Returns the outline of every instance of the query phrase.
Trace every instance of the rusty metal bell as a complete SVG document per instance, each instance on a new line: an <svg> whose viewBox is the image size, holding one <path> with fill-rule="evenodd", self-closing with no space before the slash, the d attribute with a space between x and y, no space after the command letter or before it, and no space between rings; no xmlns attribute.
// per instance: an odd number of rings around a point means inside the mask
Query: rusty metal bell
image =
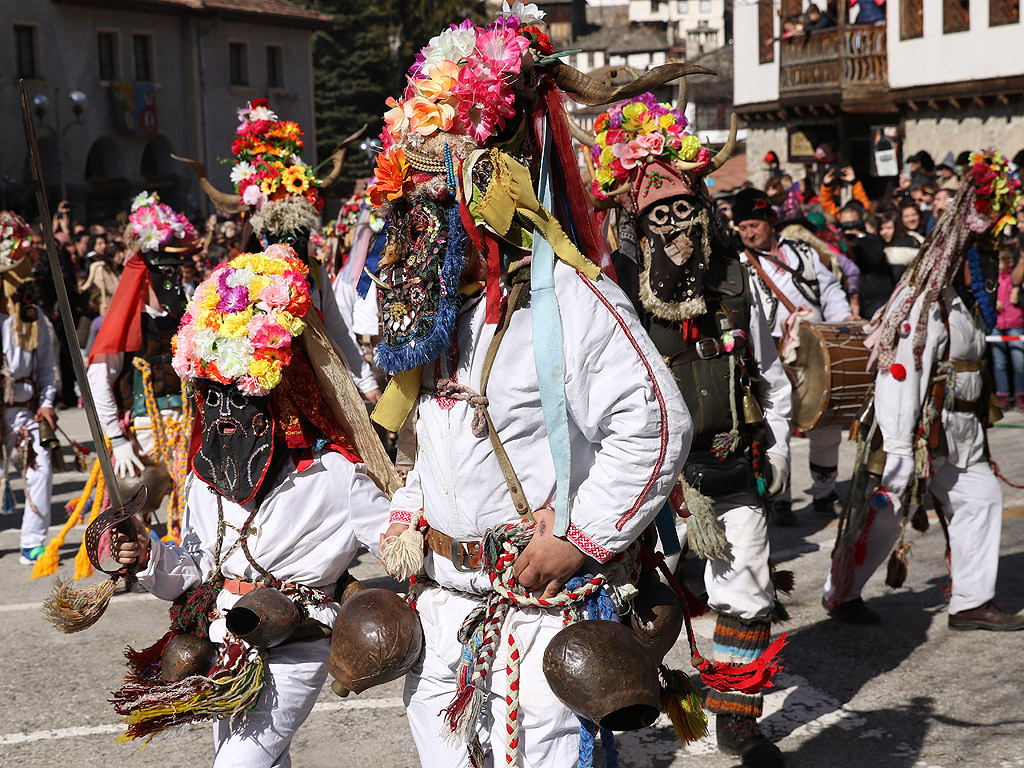
<svg viewBox="0 0 1024 768"><path fill-rule="evenodd" d="M157 511L172 487L173 481L169 472L162 462L155 461L151 456L146 456L142 458L144 466L141 472L134 476L124 477L118 477L117 482L124 499L132 497L144 486L147 491L146 501L139 513L145 516Z"/></svg>
<svg viewBox="0 0 1024 768"><path fill-rule="evenodd" d="M641 585L637 596L632 602L632 610L630 614L630 625L641 641L649 650L656 664L660 664L677 640L684 622L684 609L675 591L661 581L652 580Z"/></svg>
<svg viewBox="0 0 1024 768"><path fill-rule="evenodd" d="M294 602L277 589L266 587L255 589L242 596L225 615L227 629L248 644L261 649L271 648L282 643L295 631L301 620L300 612Z"/></svg>
<svg viewBox="0 0 1024 768"><path fill-rule="evenodd" d="M175 636L167 643L161 657L160 678L161 682L176 682L194 675L207 676L217 660L218 652L216 645L207 639L195 634L186 633Z"/></svg>
<svg viewBox="0 0 1024 768"><path fill-rule="evenodd" d="M544 651L543 670L552 691L573 712L611 730L622 731L634 730L651 725L660 714L660 688L657 667L649 651L631 629L616 621L586 620L569 625L556 634Z"/></svg>
<svg viewBox="0 0 1024 768"><path fill-rule="evenodd" d="M397 594L383 589L368 589L349 595L344 601L333 626L328 671L344 689L359 693L369 688L403 677L419 659L423 644L422 631L417 613Z"/></svg>

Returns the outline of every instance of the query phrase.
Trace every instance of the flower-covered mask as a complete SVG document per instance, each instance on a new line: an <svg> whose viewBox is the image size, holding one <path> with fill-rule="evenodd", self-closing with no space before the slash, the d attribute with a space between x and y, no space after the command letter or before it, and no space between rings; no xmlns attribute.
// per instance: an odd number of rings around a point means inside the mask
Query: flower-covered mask
<svg viewBox="0 0 1024 768"><path fill-rule="evenodd" d="M679 321L703 314L705 310L703 295L703 278L710 252L710 223L707 203L699 195L683 194L673 197L662 198L640 212L637 222L645 239L642 255L640 282L640 296L644 307L654 315L666 320Z"/></svg>
<svg viewBox="0 0 1024 768"><path fill-rule="evenodd" d="M382 324L382 339L375 351L376 364L389 373L413 369L438 357L450 346L459 300L458 289L460 276L466 263L467 236L461 221L457 200L442 192L442 199L426 194L395 203L387 220L385 252L378 271L378 293Z"/></svg>
<svg viewBox="0 0 1024 768"><path fill-rule="evenodd" d="M271 412L269 396L248 396L232 385L211 381L206 385L201 412L202 443L193 460L193 468L197 476L222 495L244 505L253 500L270 470L274 454L275 422Z"/></svg>

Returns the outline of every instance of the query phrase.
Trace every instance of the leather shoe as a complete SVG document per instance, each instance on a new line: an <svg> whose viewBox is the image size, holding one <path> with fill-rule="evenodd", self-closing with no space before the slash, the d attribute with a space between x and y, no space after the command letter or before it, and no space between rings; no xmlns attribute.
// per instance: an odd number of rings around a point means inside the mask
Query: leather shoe
<svg viewBox="0 0 1024 768"><path fill-rule="evenodd" d="M997 604L992 599L982 605L970 610L949 615L948 623L949 629L956 630L1018 631L1024 628L1024 616L1010 613Z"/></svg>
<svg viewBox="0 0 1024 768"><path fill-rule="evenodd" d="M780 749L765 737L754 717L723 714L717 714L716 719L717 742L720 750L729 753L739 755L743 766L750 768L782 768L785 760Z"/></svg>
<svg viewBox="0 0 1024 768"><path fill-rule="evenodd" d="M881 623L881 617L877 612L866 606L862 598L857 598L841 603L839 607L833 610L827 609L830 617L841 622L856 625L876 625Z"/></svg>
<svg viewBox="0 0 1024 768"><path fill-rule="evenodd" d="M797 517L792 508L792 502L788 501L776 500L773 505L772 518L776 526L781 527L791 527L797 525Z"/></svg>
<svg viewBox="0 0 1024 768"><path fill-rule="evenodd" d="M836 492L832 491L826 497L813 499L812 503L812 507L815 513L829 516L830 517L837 517L839 512L838 508L840 500Z"/></svg>

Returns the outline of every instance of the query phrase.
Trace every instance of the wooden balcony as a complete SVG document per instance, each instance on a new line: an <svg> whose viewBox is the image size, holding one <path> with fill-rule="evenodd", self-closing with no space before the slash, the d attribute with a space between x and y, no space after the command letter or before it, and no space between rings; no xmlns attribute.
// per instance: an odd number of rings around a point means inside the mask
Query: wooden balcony
<svg viewBox="0 0 1024 768"><path fill-rule="evenodd" d="M827 101L837 106L846 101L856 102L873 98L888 90L886 39L886 27L874 25L848 25L813 32L782 41L780 61L780 99L788 102L807 101Z"/></svg>

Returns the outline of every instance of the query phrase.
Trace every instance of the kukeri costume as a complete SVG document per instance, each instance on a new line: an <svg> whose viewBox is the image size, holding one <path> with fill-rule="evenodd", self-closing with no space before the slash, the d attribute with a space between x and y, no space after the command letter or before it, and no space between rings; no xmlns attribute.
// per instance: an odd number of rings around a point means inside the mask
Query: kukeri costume
<svg viewBox="0 0 1024 768"><path fill-rule="evenodd" d="M4 307L0 317L0 379L3 401L3 469L0 481L0 500L6 496L10 472L17 467L25 481L25 498L20 537L21 563L32 566L41 556L51 518L51 500L53 469L49 447L40 442L40 423L35 420L38 408L53 408L56 395L56 362L52 339L36 305L29 278L32 267L31 260L25 258L31 246L30 226L14 212L0 211L0 286L3 292Z"/></svg>
<svg viewBox="0 0 1024 768"><path fill-rule="evenodd" d="M192 427L190 413L182 413L183 402L180 379L171 366L171 342L185 309L186 300L182 286L181 262L202 247L198 233L185 217L159 201L159 196L143 192L134 199L125 236L132 254L128 259L106 315L89 354L88 376L104 433L110 441L115 470L122 479L141 474L146 460L164 464L172 479L171 502L168 518L169 532L176 538L180 521L187 443ZM160 498L149 498L150 505L159 506Z"/></svg>
<svg viewBox="0 0 1024 768"><path fill-rule="evenodd" d="M443 31L418 57L402 100L391 100L371 198L385 210L387 239L376 277L382 312L382 341L375 354L378 367L395 374L373 417L393 430L415 409L418 453L407 483L393 498L391 520L410 527L382 550L392 574L419 574L416 606L424 628L425 655L408 677L404 700L423 765L482 766L489 751L495 763L522 765L590 765L596 725L637 728L656 714L648 693L637 701L637 722L618 723L607 689L595 707L567 671L597 677L607 669L619 669L622 690L634 691L651 677L622 667L652 660L612 619L625 607L644 568L638 538L663 504L676 478L690 441L690 419L674 382L621 290L577 250L602 259L602 242L586 207L558 88L589 104L607 103L695 70L672 64L623 89L606 88L551 58L550 42L525 16L536 7L517 5L485 29L466 22ZM554 509L554 531L590 558L553 599L526 593L512 575L513 565L536 533L532 513L547 505ZM597 623L609 625L596 633L618 651L602 658L583 636ZM569 670L563 660L583 646L584 669Z"/></svg>
<svg viewBox="0 0 1024 768"><path fill-rule="evenodd" d="M338 308L329 278L319 261L310 258L309 245L310 235L319 228L319 216L324 204L323 194L335 184L342 170L347 145L361 135L361 131L345 139L332 154L332 171L323 179L317 178L313 170L301 160L305 139L297 122L281 120L270 108L266 99L256 99L238 111L239 122L232 148L234 163L230 176L236 190L234 194L219 191L209 183L204 164L179 158L196 172L204 189L218 209L229 213L248 212L252 231L262 248L278 242L290 246L308 267L313 306L322 314L325 327L354 376L360 391L367 393L377 389L378 385Z"/></svg>
<svg viewBox="0 0 1024 768"><path fill-rule="evenodd" d="M770 252L761 253L748 248L740 254L741 262L750 266L756 300L763 309L773 336L786 348L797 333L797 317L790 318L798 310L799 321L818 322L837 322L847 319L851 313L849 303L837 278L822 262L814 248L802 241L781 239L775 242ZM842 429L836 425L809 430L808 435L810 443L809 465L812 477L811 493L816 510L831 514L834 505L838 500L835 490L838 468L839 446L842 440ZM738 224L751 219L771 221L774 214L765 194L757 190L744 190L737 197L733 207L733 217ZM787 487L775 504L777 517L781 520L791 517L791 489Z"/></svg>
<svg viewBox="0 0 1024 768"><path fill-rule="evenodd" d="M387 517L388 497L374 484L393 490L394 475L373 435L345 369L332 370L330 347L310 300L306 267L287 246L273 245L264 253L242 255L217 268L197 289L175 339L174 368L196 397L197 423L193 438L181 546L153 541L148 561L136 574L141 585L160 598L173 601L171 631L149 649L128 652L130 673L112 701L128 727L125 738L146 737L184 723L215 718L216 766L287 766L291 738L310 711L326 678L330 628L338 611L339 587L361 542L375 552L380 529ZM339 380L352 390L347 395L334 387ZM360 461L369 452L369 468Z"/></svg>
<svg viewBox="0 0 1024 768"><path fill-rule="evenodd" d="M592 154L596 167L594 194L600 200L610 196L622 206L619 216L620 247L635 242L634 253L622 254L637 261L637 291L644 325L673 374L694 422L693 440L677 493L676 531L659 529L667 552L679 551L674 532L687 537L692 550L708 560L705 577L709 606L718 613L714 639L715 659L743 665L760 656L770 645L771 617L776 601L768 562L769 548L763 496L779 494L788 474L790 385L763 314L752 296L751 278L731 248L728 235L715 211L703 178L728 159L728 147L714 161L695 136L683 133L688 121L681 112L657 103L652 94L645 94L597 116ZM705 701L717 715L720 747L743 754L744 765L781 765L781 753L761 736L753 720L762 712L762 695L711 690ZM625 228L635 226L639 233L621 236Z"/></svg>
<svg viewBox="0 0 1024 768"><path fill-rule="evenodd" d="M1020 196L1020 181L1010 176L1003 156L978 153L971 156L971 171L951 205L902 279L883 313L873 324L868 343L877 359L873 424L868 418L861 425L861 454L865 456L881 436L881 451L859 462L858 472L881 471L880 483L866 504L855 503L844 517L825 590L825 605L838 617L861 623L877 622L880 617L861 603L860 594L865 582L886 558L899 538L900 543L890 560L886 583L900 587L905 576L909 546L901 540L908 520L918 528L928 528L920 496L928 490L947 531L952 588L949 605L950 628L1013 630L1024 628L1024 617L1010 615L991 602L995 592L1003 503L1001 489L990 465L985 435L991 390L986 384L984 333L952 286L968 258L977 306L983 316L993 306L985 288L995 271L995 245Z"/></svg>

